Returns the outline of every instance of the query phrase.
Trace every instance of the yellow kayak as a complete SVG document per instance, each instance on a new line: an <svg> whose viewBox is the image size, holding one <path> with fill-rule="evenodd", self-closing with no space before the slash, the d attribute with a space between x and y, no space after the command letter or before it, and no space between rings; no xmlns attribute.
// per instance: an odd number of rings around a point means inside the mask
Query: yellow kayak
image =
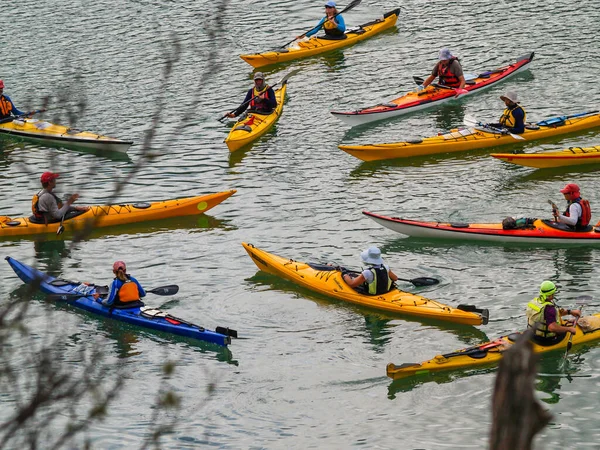
<svg viewBox="0 0 600 450"><path fill-rule="evenodd" d="M591 128L600 127L600 115L595 112L546 119L537 123L527 125L525 132L519 135L524 140L517 140L511 136L480 127L472 127L452 130L448 133L432 137L403 142L361 145L340 145L339 148L353 156L364 161L374 161L445 153L472 150L531 141L577 132Z"/></svg>
<svg viewBox="0 0 600 450"><path fill-rule="evenodd" d="M509 153L494 153L490 155L505 162L535 168L550 168L600 163L600 146L595 146L586 148L576 147L571 147L562 151L552 152L530 153L519 153L515 154Z"/></svg>
<svg viewBox="0 0 600 450"><path fill-rule="evenodd" d="M81 148L99 151L126 152L133 142L118 139L47 122L42 120L27 118L18 118L11 121L0 123L0 133L18 137L36 142L44 145L71 148Z"/></svg>
<svg viewBox="0 0 600 450"><path fill-rule="evenodd" d="M271 254L248 243L241 243L257 266L261 270L288 280L313 291L336 299L384 311L405 315L469 325L479 325L488 323L489 310L481 310L469 305L460 305L456 308L413 294L394 289L383 295L368 295L360 293L347 285L343 279L341 269L321 264L305 263Z"/></svg>
<svg viewBox="0 0 600 450"><path fill-rule="evenodd" d="M277 102L277 106L273 112L269 114L250 113L241 120L236 123L225 140L230 152L234 152L247 145L253 142L265 134L274 125L281 115L283 108L287 86L287 81L285 81L280 89L275 91L275 97Z"/></svg>
<svg viewBox="0 0 600 450"><path fill-rule="evenodd" d="M442 355L438 355L431 359L420 363L406 363L399 365L389 363L386 368L387 376L393 379L400 379L412 376L459 369L469 369L474 367L498 364L504 353L522 334L517 332L480 345L463 349ZM586 332L577 324L577 331L572 340L572 346L600 339L600 329ZM566 351L569 336L565 336L561 341L553 345L543 346L533 342L534 353L544 353L559 350ZM599 312L590 317L600 318Z"/></svg>
<svg viewBox="0 0 600 450"><path fill-rule="evenodd" d="M385 30L394 26L398 18L400 10L399 8L384 14L383 18L372 21L346 31L344 39L324 39L313 35L308 41L299 41L287 48L279 51L272 51L254 54L244 54L239 56L245 61L256 68L273 64L285 62L319 54L349 46L369 38Z"/></svg>
<svg viewBox="0 0 600 450"><path fill-rule="evenodd" d="M121 204L113 205L91 206L89 210L81 213L72 213L73 217L64 219L63 224L65 231L81 230L91 222L96 228L162 219L172 217L177 217L201 214L219 204L234 194L236 189L218 193L186 198L148 203ZM0 216L0 238L12 236L56 233L60 225L59 221L47 224L32 222L32 217L13 218L5 216Z"/></svg>

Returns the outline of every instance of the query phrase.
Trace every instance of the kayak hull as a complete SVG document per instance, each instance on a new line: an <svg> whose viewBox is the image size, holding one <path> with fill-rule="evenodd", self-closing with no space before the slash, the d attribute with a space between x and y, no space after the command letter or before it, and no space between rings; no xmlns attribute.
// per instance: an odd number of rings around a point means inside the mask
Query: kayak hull
<svg viewBox="0 0 600 450"><path fill-rule="evenodd" d="M120 152L125 153L133 143L132 141L126 141L85 131L82 131L40 120L39 119L16 119L10 122L0 124L0 133L29 140L41 144L51 146L80 148L98 151L115 152Z"/></svg>
<svg viewBox="0 0 600 450"><path fill-rule="evenodd" d="M404 315L469 325L479 325L487 323L488 317L487 309L480 312L473 312L451 307L423 297L395 289L385 294L377 296L361 294L351 288L344 282L341 271L332 267L331 270L320 270L326 266L313 264L317 269L313 268L310 264L283 258L259 249L250 244L241 243L249 255L260 270L285 279L320 294L343 301L383 311Z"/></svg>
<svg viewBox="0 0 600 450"><path fill-rule="evenodd" d="M253 67L257 68L269 65L286 62L320 54L349 46L369 38L394 26L398 18L400 9L396 9L385 14L381 19L359 26L357 31L346 31L346 39L338 40L329 40L313 36L307 41L299 41L286 49L279 51L273 51L255 54L244 54L239 56Z"/></svg>
<svg viewBox="0 0 600 450"><path fill-rule="evenodd" d="M509 243L550 244L585 245L600 245L600 233L594 230L577 232L556 228L557 224L544 220L536 219L531 228L511 230L504 230L501 223L487 224L478 224L427 222L385 216L363 211L363 214L372 219L379 224L396 232L412 237L428 239L460 240L469 241Z"/></svg>
<svg viewBox="0 0 600 450"><path fill-rule="evenodd" d="M333 111L330 113L350 126L358 126L382 120L389 119L449 102L456 99L454 89L441 87L437 85L430 85L420 92L413 91L389 102L348 112L341 112ZM534 56L533 52L518 58L513 64L483 73L468 82L465 88L468 92L459 97L462 98L482 91L517 74L529 69Z"/></svg>
<svg viewBox="0 0 600 450"><path fill-rule="evenodd" d="M286 82L281 88L275 91L275 95L277 102L277 106L273 112L267 115L263 114L251 113L242 120L238 121L233 127L224 142L226 143L230 152L234 152L250 144L258 139L272 128L282 114L287 86Z"/></svg>
<svg viewBox="0 0 600 450"><path fill-rule="evenodd" d="M169 321L164 317L157 316L152 318L146 317L142 314L143 308L114 309L102 305L91 296L95 292L95 285L89 285L94 287L89 293L90 295L77 298L73 300L63 300L77 308L85 310L93 314L142 327L171 334L204 341L222 346L226 346L232 342L230 336L204 329L203 327L181 322L177 323L174 317ZM9 264L22 281L28 284L39 284L38 289L47 294L75 294L74 289L78 287L81 283L61 280L37 270L10 257L5 257Z"/></svg>
<svg viewBox="0 0 600 450"><path fill-rule="evenodd" d="M514 333L480 345L460 350L444 355L438 355L431 359L420 363L406 363L399 365L389 363L386 368L386 375L395 380L413 376L460 369L467 369L498 364L503 357L504 352L510 348L522 333ZM600 330L591 331L586 333L577 324L577 333L573 336L572 345L576 345L600 340ZM543 346L533 342L533 349L535 353L546 353L559 350L566 351L569 338L565 336L561 341L553 345ZM600 312L593 315L600 318Z"/></svg>
<svg viewBox="0 0 600 450"><path fill-rule="evenodd" d="M91 206L89 210L73 218L63 221L64 231L76 231L81 230L90 225L96 228L163 219L171 217L177 217L202 214L225 200L237 191L231 190L213 194L149 203L142 203L111 205ZM6 216L0 216L0 237L56 233L61 223L40 224L32 222L30 217L11 218Z"/></svg>
<svg viewBox="0 0 600 450"><path fill-rule="evenodd" d="M565 150L556 152L530 153L531 154L521 153L516 154L506 153L499 153L491 154L492 157L496 158L508 163L540 169L584 165L600 163L600 146L583 148L579 147L571 147Z"/></svg>
<svg viewBox="0 0 600 450"><path fill-rule="evenodd" d="M517 140L509 135L505 135L476 128L457 129L442 135L410 141L391 143L360 145L340 145L339 148L349 154L363 161L375 161L422 156L480 149L512 144L523 143L577 132L593 128L600 127L600 114L595 114L584 117L578 117L565 120L561 126L541 126L537 129L526 129L524 133L520 135L524 140Z"/></svg>

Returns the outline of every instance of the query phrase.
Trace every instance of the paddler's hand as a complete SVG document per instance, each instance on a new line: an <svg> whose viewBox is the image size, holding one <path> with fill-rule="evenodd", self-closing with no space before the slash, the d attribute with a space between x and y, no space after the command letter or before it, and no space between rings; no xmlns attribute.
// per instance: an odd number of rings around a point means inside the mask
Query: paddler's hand
<svg viewBox="0 0 600 450"><path fill-rule="evenodd" d="M418 85L416 89L417 92L420 92L424 90L425 88L423 84L419 85Z"/></svg>
<svg viewBox="0 0 600 450"><path fill-rule="evenodd" d="M235 117L233 113L228 113L227 112L226 117L230 118L234 118Z"/></svg>
<svg viewBox="0 0 600 450"><path fill-rule="evenodd" d="M575 317L581 317L581 311L577 309L573 309L575 310L570 310L570 314Z"/></svg>
<svg viewBox="0 0 600 450"><path fill-rule="evenodd" d="M459 89L455 89L455 97L459 97L461 95L468 94L469 91L463 88Z"/></svg>
<svg viewBox="0 0 600 450"><path fill-rule="evenodd" d="M569 327L568 326L567 331L570 333L574 335L578 332L577 331L575 327Z"/></svg>
<svg viewBox="0 0 600 450"><path fill-rule="evenodd" d="M79 198L79 194L75 194L71 195L67 201L67 202L69 205L73 203Z"/></svg>

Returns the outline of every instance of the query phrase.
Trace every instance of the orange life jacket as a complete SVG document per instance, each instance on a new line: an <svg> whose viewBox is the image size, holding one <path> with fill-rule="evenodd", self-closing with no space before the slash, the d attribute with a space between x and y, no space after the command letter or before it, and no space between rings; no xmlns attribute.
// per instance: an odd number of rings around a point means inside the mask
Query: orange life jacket
<svg viewBox="0 0 600 450"><path fill-rule="evenodd" d="M454 61L458 61L458 58L454 57L449 60L449 62L446 66L442 66L441 61L438 66L438 70L439 84L451 87L456 87L460 86L460 81L458 77L452 72L451 73L450 67Z"/></svg>
<svg viewBox="0 0 600 450"><path fill-rule="evenodd" d="M117 293L117 297L118 301L124 303L128 302L139 301L140 299L139 291L136 283L128 279L123 284Z"/></svg>
<svg viewBox="0 0 600 450"><path fill-rule="evenodd" d="M32 196L32 212L35 217L40 220L44 218L47 222L47 217L44 213L40 211L38 206L39 202L39 199L44 192L44 190L42 190ZM50 194L56 199L58 208L62 208L62 203L58 197L52 193L46 191L46 193Z"/></svg>
<svg viewBox="0 0 600 450"><path fill-rule="evenodd" d="M12 106L11 102L6 99L4 95L0 95L0 119L6 118L10 116L12 110Z"/></svg>
<svg viewBox="0 0 600 450"><path fill-rule="evenodd" d="M591 208L588 200L583 199L580 197L568 203L566 211L563 214L564 216L569 217L569 208L572 203L577 203L581 206L582 212L581 216L579 217L574 229L582 229L588 226L590 222L591 218Z"/></svg>

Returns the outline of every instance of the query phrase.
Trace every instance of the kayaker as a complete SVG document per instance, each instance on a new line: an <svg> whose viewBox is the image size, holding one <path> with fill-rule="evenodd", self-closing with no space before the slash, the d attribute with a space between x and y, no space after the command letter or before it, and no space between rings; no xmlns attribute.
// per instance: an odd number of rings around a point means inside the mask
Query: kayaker
<svg viewBox="0 0 600 450"><path fill-rule="evenodd" d="M336 40L347 38L345 33L346 27L345 22L342 16L336 8L336 3L330 0L325 3L325 15L319 22L316 27L303 35L297 37L296 39L300 39L303 37L310 37L314 35L322 28L324 29L325 35L319 38L323 39Z"/></svg>
<svg viewBox="0 0 600 450"><path fill-rule="evenodd" d="M44 172L40 178L43 189L32 197L32 213L38 223L50 223L59 221L70 212L75 211L83 212L89 210L89 206L79 207L70 206L79 198L79 194L74 194L69 197L65 204L52 192L56 186L56 180L61 175L51 172Z"/></svg>
<svg viewBox="0 0 600 450"><path fill-rule="evenodd" d="M257 72L254 76L254 87L249 89L244 101L234 112L226 114L227 117L232 118L242 114L249 106L250 108L249 112L255 112L261 114L269 114L277 107L277 101L273 89L265 83L265 79L262 72Z"/></svg>
<svg viewBox="0 0 600 450"><path fill-rule="evenodd" d="M126 264L122 261L116 261L113 265L113 271L115 277L110 287L109 293L107 298L101 301L99 300L99 294L94 294L94 297L105 306L109 306L120 309L140 307L145 305L140 299L146 296L146 292L135 278L126 273Z"/></svg>
<svg viewBox="0 0 600 450"><path fill-rule="evenodd" d="M491 124L487 124L491 127L500 128L514 134L521 134L525 131L526 113L522 106L518 102L517 94L513 91L508 91L499 98L504 101L506 108L499 120L499 123Z"/></svg>
<svg viewBox="0 0 600 450"><path fill-rule="evenodd" d="M371 247L361 253L361 259L368 267L362 271L359 275L354 277L347 273L343 275L344 280L350 287L355 288L364 287L364 290L370 295L378 295L386 293L392 289L393 281L397 281L398 278L383 261L380 249L376 247Z"/></svg>
<svg viewBox="0 0 600 450"><path fill-rule="evenodd" d="M421 91L431 84L436 77L438 77L438 83L441 85L455 88L456 97L457 96L468 93L465 87L466 82L464 77L462 67L457 57L453 56L451 52L448 48L442 48L439 52L439 61L434 67L430 76L424 80L423 84L417 87L417 91Z"/></svg>
<svg viewBox="0 0 600 450"><path fill-rule="evenodd" d="M557 291L555 284L551 281L543 281L540 287L539 296L533 299L527 306L527 310L528 328L534 328L534 340L541 345L551 345L561 341L564 337L566 333L576 334L576 328L567 322L563 322L562 317L569 315L576 317L580 317L581 311L577 309L565 309L558 307L555 303L554 295Z"/></svg>
<svg viewBox="0 0 600 450"><path fill-rule="evenodd" d="M567 200L567 209L561 214L556 206L553 203L553 215L556 221L567 225L577 231L582 231L587 229L591 219L591 208L588 200L582 199L579 186L573 183L569 183L562 189L560 191L564 196L565 200Z"/></svg>
<svg viewBox="0 0 600 450"><path fill-rule="evenodd" d="M4 119L8 119L9 117L13 117L25 115L25 113L17 109L14 105L11 99L7 96L3 94L3 91L5 86L3 80L0 79L0 120Z"/></svg>

